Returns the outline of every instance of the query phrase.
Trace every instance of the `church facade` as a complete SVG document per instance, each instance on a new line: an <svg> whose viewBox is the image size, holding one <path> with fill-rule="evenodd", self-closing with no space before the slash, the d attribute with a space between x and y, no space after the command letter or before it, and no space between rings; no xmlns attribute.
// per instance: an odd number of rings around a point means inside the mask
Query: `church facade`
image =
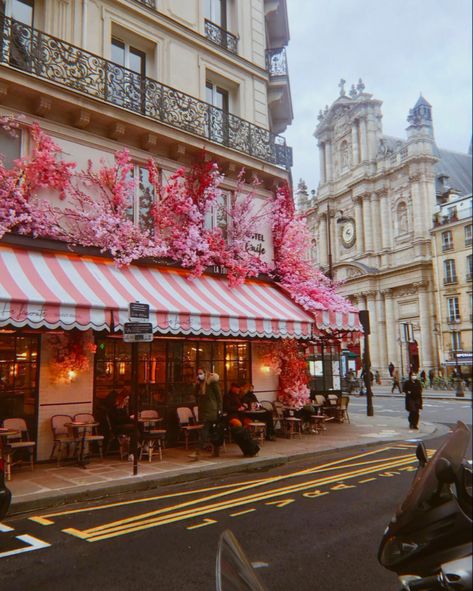
<svg viewBox="0 0 473 591"><path fill-rule="evenodd" d="M319 122L314 134L319 145L320 181L317 193L310 198L303 184L298 189L298 205L306 213L313 237L310 251L312 260L341 285L339 290L361 309L369 310L371 325L371 367L386 377L388 364L392 362L406 375L411 366L427 370L438 367L436 336L438 329L435 311L435 284L433 280L431 235L432 219L437 207L438 182L447 180L460 194L471 193L471 156L439 150L434 139L431 105L421 96L409 113L406 138L402 140L383 135L381 101L368 94L361 80L347 95L342 84L340 95L331 106L319 114Z"/></svg>

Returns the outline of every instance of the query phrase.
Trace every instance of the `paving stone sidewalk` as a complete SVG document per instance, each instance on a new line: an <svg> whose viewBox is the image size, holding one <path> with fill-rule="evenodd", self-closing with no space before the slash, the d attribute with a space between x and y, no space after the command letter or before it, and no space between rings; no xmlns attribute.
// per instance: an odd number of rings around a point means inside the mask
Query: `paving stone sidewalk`
<svg viewBox="0 0 473 591"><path fill-rule="evenodd" d="M55 463L37 464L32 472L27 466L14 470L12 480L7 484L14 495L9 515L85 500L102 498L126 492L151 489L167 484L193 481L208 477L214 478L233 473L268 469L288 462L305 458L315 461L318 453L356 446L364 446L382 442L427 438L441 433L445 427L426 422L421 423L419 431L411 431L406 427L404 418L380 416L369 417L353 411L350 415L351 423L328 423L326 432L318 434L305 434L300 438L287 439L278 437L275 442L265 442L257 456L253 458L244 458L236 444L227 444L219 459L205 456L198 462L191 461L186 450L178 447L165 449L162 461L156 456L150 464L147 460L139 463L139 475L132 477L132 463L111 456L102 461L93 459L85 468L70 464L58 468Z"/></svg>

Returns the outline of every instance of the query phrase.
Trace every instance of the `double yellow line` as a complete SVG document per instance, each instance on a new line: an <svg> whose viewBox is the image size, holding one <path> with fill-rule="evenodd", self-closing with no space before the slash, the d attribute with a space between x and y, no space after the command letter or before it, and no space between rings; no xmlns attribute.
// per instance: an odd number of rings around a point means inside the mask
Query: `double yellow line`
<svg viewBox="0 0 473 591"><path fill-rule="evenodd" d="M64 532L91 542L99 541L147 529L181 521L254 503L265 501L283 496L308 490L357 478L378 472L406 467L416 462L416 457L410 454L392 457L387 460L371 460L340 466L346 459L333 462L317 468L313 468L288 475L265 479L258 482L247 483L234 489L224 491L205 497L189 501L172 507L168 507L140 515L119 520L81 531L74 528L63 529ZM298 476L316 472L331 471L339 467L352 468L360 465L361 468L342 473L333 474L301 483L285 486L267 491L263 491L231 499L225 499L218 502L211 502L219 498L235 494L254 487L274 483L285 478ZM350 458L349 461L370 455L377 452L369 452ZM195 507L202 503L209 503L203 506Z"/></svg>

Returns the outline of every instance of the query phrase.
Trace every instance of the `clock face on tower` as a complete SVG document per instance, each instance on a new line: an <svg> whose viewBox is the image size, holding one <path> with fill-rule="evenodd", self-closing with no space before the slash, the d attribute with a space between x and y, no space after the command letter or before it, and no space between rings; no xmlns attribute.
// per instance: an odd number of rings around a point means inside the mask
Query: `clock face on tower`
<svg viewBox="0 0 473 591"><path fill-rule="evenodd" d="M355 225L353 220L348 220L343 224L341 234L342 242L345 248L349 248L353 246L355 242L356 236L355 229Z"/></svg>

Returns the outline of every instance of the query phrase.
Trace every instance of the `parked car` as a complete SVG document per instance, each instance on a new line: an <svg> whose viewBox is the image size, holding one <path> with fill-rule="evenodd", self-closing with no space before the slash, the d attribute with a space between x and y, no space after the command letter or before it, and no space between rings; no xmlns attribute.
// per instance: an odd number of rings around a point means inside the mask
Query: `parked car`
<svg viewBox="0 0 473 591"><path fill-rule="evenodd" d="M0 520L4 518L7 513L10 506L11 498L11 492L7 487L5 483L4 471L3 460L0 459Z"/></svg>

